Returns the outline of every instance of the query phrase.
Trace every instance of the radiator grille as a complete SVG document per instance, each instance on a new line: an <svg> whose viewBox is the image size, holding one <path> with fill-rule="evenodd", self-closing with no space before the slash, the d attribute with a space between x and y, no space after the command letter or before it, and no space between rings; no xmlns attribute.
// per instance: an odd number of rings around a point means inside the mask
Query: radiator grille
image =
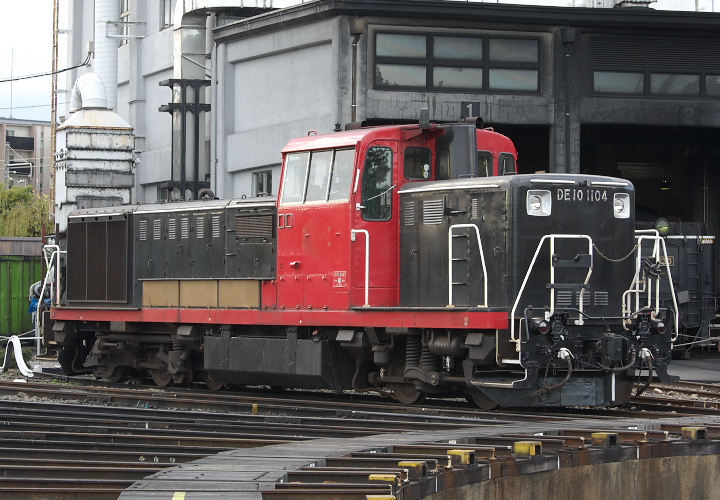
<svg viewBox="0 0 720 500"><path fill-rule="evenodd" d="M444 217L444 198L439 200L429 200L423 201L423 224L442 224Z"/></svg>
<svg viewBox="0 0 720 500"><path fill-rule="evenodd" d="M473 198L471 202L471 218L474 219L478 219L479 217L479 201L477 198Z"/></svg>
<svg viewBox="0 0 720 500"><path fill-rule="evenodd" d="M67 297L68 301L107 302L127 302L127 221L121 221L105 221L70 224L68 228L68 270L67 274L68 284Z"/></svg>
<svg viewBox="0 0 720 500"><path fill-rule="evenodd" d="M171 240L175 240L177 231L176 226L176 219L173 218L168 220L168 239Z"/></svg>
<svg viewBox="0 0 720 500"><path fill-rule="evenodd" d="M255 238L272 239L273 235L274 214L264 214L262 215L236 215L235 222L235 231L236 239Z"/></svg>

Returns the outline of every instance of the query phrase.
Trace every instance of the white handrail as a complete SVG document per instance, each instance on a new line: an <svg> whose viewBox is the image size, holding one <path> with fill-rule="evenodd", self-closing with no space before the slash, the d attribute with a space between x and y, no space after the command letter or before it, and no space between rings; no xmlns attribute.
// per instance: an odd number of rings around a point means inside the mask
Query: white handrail
<svg viewBox="0 0 720 500"><path fill-rule="evenodd" d="M365 235L365 296L364 307L369 307L369 274L370 252L370 236L368 230L361 230L351 229L351 241L356 241L356 234L361 233Z"/></svg>
<svg viewBox="0 0 720 500"><path fill-rule="evenodd" d="M45 245L43 248L43 257L45 261L47 271L43 281L38 300L37 311L35 317L35 329L38 340L36 346L36 354L40 355L41 351L42 337L41 333L42 317L41 313L44 299L45 292L49 287L51 294L51 304L54 305L59 302L60 272L60 255L68 253L65 251L61 251L59 245ZM54 270L56 274L54 281L55 287L50 289L53 283L52 274ZM57 257L57 263L53 264Z"/></svg>
<svg viewBox="0 0 720 500"><path fill-rule="evenodd" d="M629 316L632 312L632 308L631 303L633 294L635 299L635 311L640 310L640 294L647 292L646 298L647 298L646 306L655 310L652 314L653 319L659 313L660 303L660 287L658 282L654 292L654 307L653 304L653 289L652 282L644 278L641 280L639 276L640 270L642 266L642 246L643 240L653 241L653 248L651 253L651 257L658 261L660 256L664 256L665 260L665 267L667 275L674 308L674 318L675 334L671 339L672 343L677 340L679 333L679 310L670 268L665 241L655 230L636 230L637 248L637 254L635 275L631 284L632 288L626 291L623 295L623 314ZM650 231L655 233L651 235L646 235ZM662 253L660 253L660 247L662 247ZM642 288L641 285L648 285Z"/></svg>
<svg viewBox="0 0 720 500"><path fill-rule="evenodd" d="M463 228L471 228L475 230L481 259L483 275L484 291L483 304L477 306L480 307L487 307L488 300L487 299L487 291L488 285L486 264L480 234L477 225L473 224L456 224L450 226L448 232L448 288L449 296L448 307L453 307L452 274L452 238L454 229Z"/></svg>
<svg viewBox="0 0 720 500"><path fill-rule="evenodd" d="M516 350L519 354L521 350L521 339L515 337L515 327L514 316L530 275L534 267L540 251L546 239L550 239L552 244L550 257L552 260L552 249L554 249L554 239L587 239L589 248L588 252L591 258L591 263L584 284L587 284L592 273L593 265L592 240L591 236L585 235L557 234L550 234L542 237L538 244L534 255L526 273L510 314L510 333L511 341L516 342ZM554 279L554 268L551 261L551 279ZM583 296L582 292L580 297L581 301L579 310L582 311L582 302ZM549 312L551 316L554 309ZM554 297L554 290L551 296ZM548 315L546 313L546 320Z"/></svg>

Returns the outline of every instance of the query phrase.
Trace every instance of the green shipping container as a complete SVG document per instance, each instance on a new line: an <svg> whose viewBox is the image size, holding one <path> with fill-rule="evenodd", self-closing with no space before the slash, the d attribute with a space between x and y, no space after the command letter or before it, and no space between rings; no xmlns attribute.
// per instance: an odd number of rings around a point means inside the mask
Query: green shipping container
<svg viewBox="0 0 720 500"><path fill-rule="evenodd" d="M28 312L29 306L28 291L32 284L42 279L42 263L39 238L0 238L0 336L18 335L33 330L32 317ZM33 253L36 255L27 255Z"/></svg>

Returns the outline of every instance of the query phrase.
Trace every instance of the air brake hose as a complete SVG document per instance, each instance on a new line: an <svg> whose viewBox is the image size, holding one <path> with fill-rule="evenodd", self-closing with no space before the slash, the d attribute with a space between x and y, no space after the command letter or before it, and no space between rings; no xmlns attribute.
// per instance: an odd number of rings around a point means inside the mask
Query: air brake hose
<svg viewBox="0 0 720 500"><path fill-rule="evenodd" d="M563 348L558 352L558 357L565 360L567 365L567 373L564 379L558 383L554 385L550 386L544 386L535 393L537 394L546 394L552 391L562 387L566 384L572 375L573 368L572 359L572 355L568 349Z"/></svg>

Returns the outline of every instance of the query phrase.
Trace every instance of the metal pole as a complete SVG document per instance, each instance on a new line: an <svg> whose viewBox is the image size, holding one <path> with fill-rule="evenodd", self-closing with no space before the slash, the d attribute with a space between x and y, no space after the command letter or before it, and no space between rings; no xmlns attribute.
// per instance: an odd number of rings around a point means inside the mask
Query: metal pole
<svg viewBox="0 0 720 500"><path fill-rule="evenodd" d="M199 190L199 165L200 135L200 121L199 117L200 109L200 93L202 86L199 82L193 86L195 94L194 119L194 188L193 199L197 201Z"/></svg>
<svg viewBox="0 0 720 500"><path fill-rule="evenodd" d="M51 116L51 128L50 132L51 138L51 150L50 163L51 181L49 203L49 210L50 214L54 214L55 210L54 204L55 188L55 182L54 182L56 163L55 155L57 146L56 142L57 124L57 83L58 57L59 15L59 0L53 1L53 41L52 64Z"/></svg>

